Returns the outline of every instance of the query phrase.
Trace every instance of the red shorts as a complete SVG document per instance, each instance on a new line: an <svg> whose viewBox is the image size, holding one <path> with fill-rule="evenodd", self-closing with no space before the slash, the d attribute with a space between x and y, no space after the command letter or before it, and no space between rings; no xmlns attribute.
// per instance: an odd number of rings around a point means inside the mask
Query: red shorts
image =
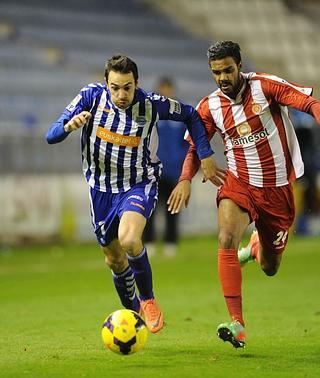
<svg viewBox="0 0 320 378"><path fill-rule="evenodd" d="M223 199L229 198L240 207L247 211L251 220L255 222L256 228L259 234L260 242L267 251L271 251L275 253L282 253L287 243L289 229L293 223L295 215L295 210L293 193L291 184L278 187L269 187L261 188L250 185L241 181L231 173L227 172L226 182L219 189L217 196L217 204L219 207L219 202Z"/></svg>

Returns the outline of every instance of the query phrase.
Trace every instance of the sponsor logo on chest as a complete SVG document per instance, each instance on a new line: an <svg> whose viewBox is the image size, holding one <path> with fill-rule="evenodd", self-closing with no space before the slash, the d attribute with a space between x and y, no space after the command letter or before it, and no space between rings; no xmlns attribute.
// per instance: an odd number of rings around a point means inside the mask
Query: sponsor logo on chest
<svg viewBox="0 0 320 378"><path fill-rule="evenodd" d="M124 135L110 131L101 126L98 126L97 131L97 136L103 140L110 143L121 146L132 147L138 147L140 143L140 137L134 136L130 136Z"/></svg>
<svg viewBox="0 0 320 378"><path fill-rule="evenodd" d="M246 122L244 122L236 127L237 132L240 137L238 138L230 138L231 141L233 146L243 146L258 142L259 141L263 139L265 139L270 135L267 129L265 127L264 129L254 133L251 133L251 129L250 125Z"/></svg>

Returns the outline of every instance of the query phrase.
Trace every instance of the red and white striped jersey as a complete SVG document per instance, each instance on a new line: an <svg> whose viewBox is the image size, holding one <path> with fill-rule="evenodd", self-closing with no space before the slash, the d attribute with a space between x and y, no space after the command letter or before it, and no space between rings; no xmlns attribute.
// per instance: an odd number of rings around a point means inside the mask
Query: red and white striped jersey
<svg viewBox="0 0 320 378"><path fill-rule="evenodd" d="M298 86L273 75L253 73L241 74L244 80L236 99L232 99L227 96L219 89L204 98L198 105L197 109L206 127L210 140L217 131L224 141L228 168L236 177L249 184L258 187L272 187L285 185L303 175L304 167L299 146L294 129L288 114L287 105L305 112L309 112L311 104L315 99L311 97L312 88ZM184 169L188 170L188 164L184 164Z"/></svg>

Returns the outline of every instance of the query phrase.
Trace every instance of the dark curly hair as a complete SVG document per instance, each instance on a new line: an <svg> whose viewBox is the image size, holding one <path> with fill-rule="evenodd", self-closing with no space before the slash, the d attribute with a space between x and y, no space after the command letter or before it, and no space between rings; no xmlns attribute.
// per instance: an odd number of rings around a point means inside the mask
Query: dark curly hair
<svg viewBox="0 0 320 378"><path fill-rule="evenodd" d="M238 43L230 41L221 41L214 43L212 46L211 45L207 51L207 55L209 62L214 60L218 60L223 59L227 57L232 57L236 63L237 64L241 63L241 58L240 47Z"/></svg>
<svg viewBox="0 0 320 378"><path fill-rule="evenodd" d="M108 60L107 61L105 65L105 78L107 82L108 80L108 76L110 71L112 71L124 73L128 73L132 72L135 82L137 82L138 78L138 69L136 64L133 60L128 57L124 55L119 54L113 56Z"/></svg>

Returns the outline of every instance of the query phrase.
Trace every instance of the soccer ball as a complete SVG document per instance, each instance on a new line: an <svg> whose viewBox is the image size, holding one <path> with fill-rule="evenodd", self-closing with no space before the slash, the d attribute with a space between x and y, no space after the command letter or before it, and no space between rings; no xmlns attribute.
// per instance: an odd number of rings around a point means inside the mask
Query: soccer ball
<svg viewBox="0 0 320 378"><path fill-rule="evenodd" d="M138 313L128 309L121 309L112 313L106 318L102 328L102 339L105 347L118 354L127 355L135 353L143 348L147 340L148 332L145 322L139 315Z"/></svg>

